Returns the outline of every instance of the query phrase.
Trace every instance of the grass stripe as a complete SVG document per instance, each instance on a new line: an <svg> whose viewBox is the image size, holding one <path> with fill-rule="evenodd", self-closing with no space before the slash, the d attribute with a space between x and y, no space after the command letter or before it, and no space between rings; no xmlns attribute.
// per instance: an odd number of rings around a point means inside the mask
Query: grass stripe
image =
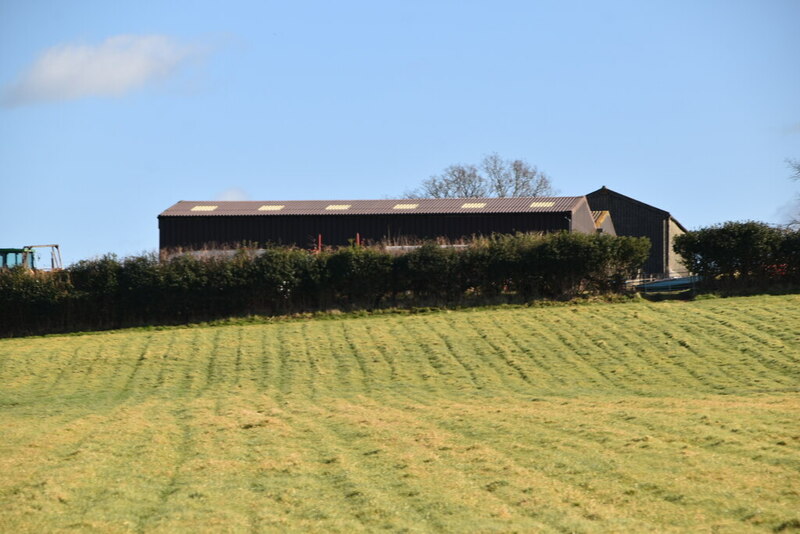
<svg viewBox="0 0 800 534"><path fill-rule="evenodd" d="M0 521L6 531L183 532L209 530L240 532L641 532L785 532L800 524L800 431L800 325L794 324L800 298L791 295L702 301L501 308L411 315L386 315L178 329L129 331L80 336L0 340Z"/></svg>

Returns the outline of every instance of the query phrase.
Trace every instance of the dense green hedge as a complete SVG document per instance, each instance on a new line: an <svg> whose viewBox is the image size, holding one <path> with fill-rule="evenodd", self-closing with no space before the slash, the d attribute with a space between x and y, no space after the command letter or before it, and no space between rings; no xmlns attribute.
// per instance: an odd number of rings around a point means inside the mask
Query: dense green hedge
<svg viewBox="0 0 800 534"><path fill-rule="evenodd" d="M620 290L622 282L637 271L647 257L650 245L645 239L564 233L547 235L523 234L477 239L464 248L444 248L432 242L404 254L394 254L379 248L347 247L315 254L294 248L273 248L262 251L240 250L234 257L201 259L186 254L161 262L155 254L119 259L112 255L81 261L58 273L34 273L19 269L0 271L0 335L5 336L157 324L175 324L251 314L269 315L329 309L369 309L387 306L465 305L549 298L569 298L581 292L597 293Z"/></svg>
<svg viewBox="0 0 800 534"><path fill-rule="evenodd" d="M702 276L702 286L713 289L755 289L800 283L800 231L773 227L764 223L750 221L746 222L729 222L686 233L675 238L674 250L683 257L686 267L692 272Z"/></svg>

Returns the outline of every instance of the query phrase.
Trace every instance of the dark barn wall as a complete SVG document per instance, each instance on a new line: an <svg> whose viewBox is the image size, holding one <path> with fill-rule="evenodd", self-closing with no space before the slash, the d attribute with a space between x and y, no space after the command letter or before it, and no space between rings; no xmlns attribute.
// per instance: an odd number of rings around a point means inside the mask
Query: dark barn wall
<svg viewBox="0 0 800 534"><path fill-rule="evenodd" d="M666 243L666 232L669 216L667 212L628 198L608 190L602 189L586 195L592 210L606 210L610 212L614 227L617 235L624 236L645 237L649 238L652 244L650 255L643 268L644 272L650 274L660 274L668 272Z"/></svg>
<svg viewBox="0 0 800 534"><path fill-rule="evenodd" d="M309 248L315 246L318 234L322 234L324 245L345 245L358 234L365 240L375 242L388 238L428 238L445 237L452 240L496 233L533 232L550 232L569 229L569 218L578 219L572 224L575 231L594 232L594 225L587 207L588 221L582 213L576 218L572 212L540 213L463 214L345 215L181 216L159 216L160 248L209 249L246 243L262 245L270 244L287 245Z"/></svg>

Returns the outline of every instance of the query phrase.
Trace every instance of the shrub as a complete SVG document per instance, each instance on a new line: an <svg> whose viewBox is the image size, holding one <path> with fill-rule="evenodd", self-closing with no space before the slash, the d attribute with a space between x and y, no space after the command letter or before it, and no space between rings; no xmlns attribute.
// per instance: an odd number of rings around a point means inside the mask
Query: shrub
<svg viewBox="0 0 800 534"><path fill-rule="evenodd" d="M540 241L542 236L535 234L519 234L513 235L495 234L488 238L474 240L470 247L462 255L462 265L461 270L464 274L464 286L477 289L481 295L491 298L511 290L520 290L520 281L524 279L526 272L521 263L524 250L532 243Z"/></svg>
<svg viewBox="0 0 800 534"><path fill-rule="evenodd" d="M768 226L764 223L749 221L747 222L728 222L680 235L675 238L674 250L683 257L685 266L692 272L703 277L703 284L708 287L763 286L785 277L785 272L793 270L797 262L793 251L794 233Z"/></svg>
<svg viewBox="0 0 800 534"><path fill-rule="evenodd" d="M602 292L617 292L623 290L625 281L634 277L649 256L651 245L649 239L641 237L613 237L606 234L593 235L596 253L591 270L588 274L589 283L592 289Z"/></svg>
<svg viewBox="0 0 800 534"><path fill-rule="evenodd" d="M453 302L457 301L461 288L456 251L452 248L444 248L434 242L427 242L418 248L395 259L396 291L400 293L410 293L423 303L432 303Z"/></svg>
<svg viewBox="0 0 800 534"><path fill-rule="evenodd" d="M776 263L775 267L777 275L782 276L790 283L800 283L800 229L796 230L787 230L785 231L776 255Z"/></svg>
<svg viewBox="0 0 800 534"><path fill-rule="evenodd" d="M122 262L118 277L119 289L117 305L119 324L146 324L156 318L160 318L168 314L170 310L164 310L164 306L169 304L168 296L162 293L164 274L168 264L161 265L155 254L147 254L128 258Z"/></svg>
<svg viewBox="0 0 800 534"><path fill-rule="evenodd" d="M23 335L36 333L42 328L56 331L61 329L65 320L63 311L73 289L67 276L63 273L34 272L19 266L13 268L0 270L0 335Z"/></svg>
<svg viewBox="0 0 800 534"><path fill-rule="evenodd" d="M242 283L252 294L252 302L255 310L261 313L283 313L291 310L293 300L303 281L302 272L303 261L308 253L292 248L271 248L265 250L250 261L241 263L239 276L243 278Z"/></svg>
<svg viewBox="0 0 800 534"><path fill-rule="evenodd" d="M392 257L384 252L374 249L356 246L342 248L322 255L320 259L324 262L324 273L323 281L328 299L337 305L348 307L361 307L372 308L377 307L389 291L392 272Z"/></svg>

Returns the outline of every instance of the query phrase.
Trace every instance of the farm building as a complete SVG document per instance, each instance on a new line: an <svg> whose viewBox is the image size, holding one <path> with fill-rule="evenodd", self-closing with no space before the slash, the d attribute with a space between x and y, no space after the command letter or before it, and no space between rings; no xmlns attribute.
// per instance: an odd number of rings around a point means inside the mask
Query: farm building
<svg viewBox="0 0 800 534"><path fill-rule="evenodd" d="M686 276L688 272L680 262L680 256L672 250L674 236L685 233L686 229L668 212L603 187L587 195L586 197L592 210L602 210L610 212L617 235L624 236L648 237L652 244L650 256L642 269L645 273L658 277Z"/></svg>
<svg viewBox="0 0 800 534"><path fill-rule="evenodd" d="M605 210L599 211L592 211L593 218L595 222L596 231L599 233L604 233L612 235L617 235L611 216L609 211Z"/></svg>
<svg viewBox="0 0 800 534"><path fill-rule="evenodd" d="M288 245L309 248L316 246L320 237L324 245L345 245L358 239L368 243L409 241L442 237L453 241L474 236L496 233L569 231L593 233L600 229L613 235L614 227L608 214L593 214L585 196L564 197L368 200L304 201L180 201L159 215L160 247L162 251L177 250L209 250L230 249L242 244L263 246L267 244Z"/></svg>

